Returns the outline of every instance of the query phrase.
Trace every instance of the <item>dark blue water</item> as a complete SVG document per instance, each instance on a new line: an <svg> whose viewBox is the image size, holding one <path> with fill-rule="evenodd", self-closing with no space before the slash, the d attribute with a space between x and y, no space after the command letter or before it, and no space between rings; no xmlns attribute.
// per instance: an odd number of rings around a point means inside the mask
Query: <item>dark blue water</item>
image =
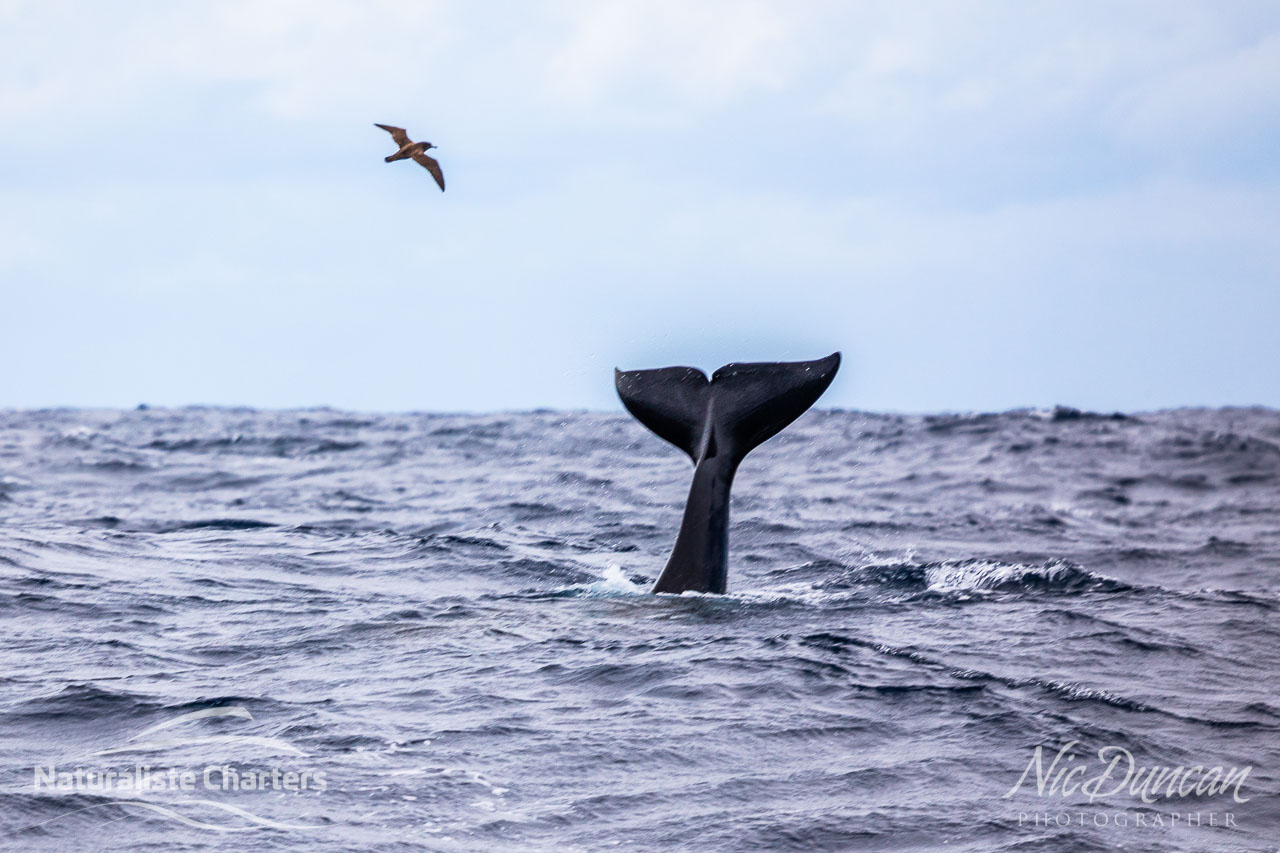
<svg viewBox="0 0 1280 853"><path fill-rule="evenodd" d="M736 481L728 596L646 596L671 547L691 472L687 459L622 414L359 415L330 411L185 410L0 412L0 833L10 849L744 850L763 849L1022 851L1273 851L1280 847L1280 413L1267 410L1184 410L1115 418L1065 411L924 417L814 411L747 458ZM1042 771L1070 743L1054 772L1082 766L1067 794L1031 776L1009 796L1042 747ZM1132 756L1135 782L1121 791L1127 764L1107 778L1098 752ZM1182 768L1174 791L1138 784L1151 768ZM1238 772L1231 790L1196 792L1214 766Z"/></svg>

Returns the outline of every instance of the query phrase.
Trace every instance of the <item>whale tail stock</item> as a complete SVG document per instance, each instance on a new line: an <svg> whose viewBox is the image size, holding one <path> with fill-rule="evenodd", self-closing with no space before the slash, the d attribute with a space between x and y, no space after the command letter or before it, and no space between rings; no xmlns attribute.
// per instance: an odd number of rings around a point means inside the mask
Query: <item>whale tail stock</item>
<svg viewBox="0 0 1280 853"><path fill-rule="evenodd" d="M751 450L773 436L805 412L829 386L840 364L839 352L822 359L804 362L729 364L715 371L710 380L696 368L678 367L615 372L616 388L626 409L651 431L688 454L697 467L675 550L653 590L657 592L707 591L725 592L729 491L738 464Z"/></svg>

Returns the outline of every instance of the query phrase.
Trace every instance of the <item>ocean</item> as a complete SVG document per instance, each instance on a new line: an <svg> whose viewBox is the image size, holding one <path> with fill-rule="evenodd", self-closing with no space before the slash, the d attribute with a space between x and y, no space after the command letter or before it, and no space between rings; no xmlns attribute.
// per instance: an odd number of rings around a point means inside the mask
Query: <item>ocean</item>
<svg viewBox="0 0 1280 853"><path fill-rule="evenodd" d="M545 411L468 415L190 409L0 411L0 843L12 850L622 850L1277 851L1280 842L1280 411L1200 408L1124 415L1058 409L926 416L814 410L748 456L735 480L727 595L647 595L672 546L692 470L687 458L624 414Z"/></svg>

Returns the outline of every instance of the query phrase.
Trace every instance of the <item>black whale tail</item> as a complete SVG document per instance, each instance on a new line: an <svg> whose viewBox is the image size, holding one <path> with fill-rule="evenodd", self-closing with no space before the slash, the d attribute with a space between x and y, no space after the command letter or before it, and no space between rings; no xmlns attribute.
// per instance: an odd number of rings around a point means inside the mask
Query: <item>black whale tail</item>
<svg viewBox="0 0 1280 853"><path fill-rule="evenodd" d="M696 464L679 534L670 557L652 591L675 594L688 591L720 593L726 592L730 491L736 469L748 452L785 428L817 400L833 379L841 360L838 352L825 358L809 362L729 364L717 370L709 381L701 371L686 366L615 373L618 393L629 412L656 434L685 451Z"/></svg>
<svg viewBox="0 0 1280 853"><path fill-rule="evenodd" d="M710 380L696 368L678 367L630 371L615 371L616 387L626 409L650 430L687 453L694 462L726 453L735 467L752 449L771 438L805 412L830 385L840 364L839 352L818 360L799 362L728 364L715 371Z"/></svg>

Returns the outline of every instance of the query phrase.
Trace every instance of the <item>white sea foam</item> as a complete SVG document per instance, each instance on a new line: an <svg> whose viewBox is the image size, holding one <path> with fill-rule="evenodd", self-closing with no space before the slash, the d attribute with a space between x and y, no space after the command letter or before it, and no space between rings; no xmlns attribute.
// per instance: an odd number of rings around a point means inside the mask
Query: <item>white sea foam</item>
<svg viewBox="0 0 1280 853"><path fill-rule="evenodd" d="M638 595L648 592L646 588L633 582L619 565L610 562L604 569L599 580L590 583L574 585L571 589L580 590L590 595L613 596Z"/></svg>
<svg viewBox="0 0 1280 853"><path fill-rule="evenodd" d="M1052 582L1069 572L1066 564L1053 564L1045 566L1031 566L1016 564L1007 564L990 561L965 561L961 562L946 562L926 568L927 588L934 591L976 590L993 589L1005 584L1033 580Z"/></svg>

